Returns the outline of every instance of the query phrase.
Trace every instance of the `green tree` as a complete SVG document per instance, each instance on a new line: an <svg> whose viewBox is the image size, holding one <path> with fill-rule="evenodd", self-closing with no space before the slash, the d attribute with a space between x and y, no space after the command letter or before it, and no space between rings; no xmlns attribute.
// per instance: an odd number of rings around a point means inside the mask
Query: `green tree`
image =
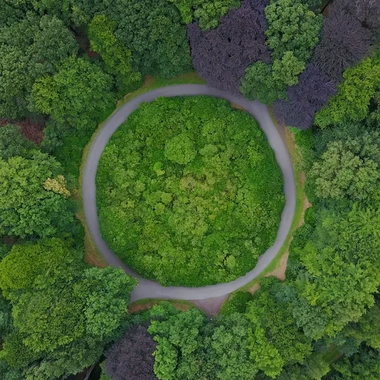
<svg viewBox="0 0 380 380"><path fill-rule="evenodd" d="M73 56L61 62L58 67L59 71L56 74L42 78L36 81L33 86L32 99L33 108L42 113L50 116L59 123L67 123L68 126L80 130L93 130L104 110L109 108L114 105L114 97L111 91L112 85L112 78L97 66L82 58L76 58Z"/></svg>
<svg viewBox="0 0 380 380"><path fill-rule="evenodd" d="M74 218L74 211L72 203L67 197L67 190L63 182L59 186L59 180L63 179L61 166L54 158L35 150L29 158L13 157L6 161L0 160L0 201L0 235L15 235L23 238L32 235L36 235L40 237L45 237L68 231ZM56 181L59 187L49 186L52 182Z"/></svg>
<svg viewBox="0 0 380 380"><path fill-rule="evenodd" d="M240 4L240 0L168 0L173 3L174 3L181 13L182 22L189 25L194 19L199 20L200 27L204 30L207 30L218 27L219 23L220 17L224 15L232 8L237 8Z"/></svg>
<svg viewBox="0 0 380 380"><path fill-rule="evenodd" d="M328 199L343 200L347 199L359 201L366 200L375 192L380 177L378 160L376 160L377 152L379 145L375 143L378 138L376 132L372 136L367 133L367 144L363 144L359 139L351 139L335 141L329 143L327 149L321 156L320 160L314 163L310 172L310 177L314 180L315 186L315 193L318 198ZM376 155L371 155L374 151Z"/></svg>
<svg viewBox="0 0 380 380"><path fill-rule="evenodd" d="M273 81L281 85L284 89L288 86L295 86L298 82L298 75L304 71L305 67L304 62L295 57L292 51L286 51L283 55L281 59L276 59L273 61L272 72Z"/></svg>
<svg viewBox="0 0 380 380"><path fill-rule="evenodd" d="M380 210L371 208L363 209L354 204L350 211L339 214L333 211L324 211L315 231L303 248L298 248L301 267L294 285L297 291L297 296L292 301L293 314L298 325L302 327L307 335L315 339L321 338L323 335L334 336L350 322L357 322L369 307L374 305L374 294L380 284L379 265L380 240L378 232L380 224Z"/></svg>
<svg viewBox="0 0 380 380"><path fill-rule="evenodd" d="M30 95L34 81L38 78L56 72L56 66L60 60L77 53L78 45L71 31L57 17L46 15L39 17L32 13L27 13L26 17L15 23L0 29L0 86L4 89L0 93L0 117L17 119L27 116Z"/></svg>
<svg viewBox="0 0 380 380"><path fill-rule="evenodd" d="M115 36L113 32L117 24L112 22L104 15L96 15L88 26L88 34L91 49L99 53L104 61L107 72L115 76L116 84L119 90L119 94L123 95L141 83L141 74L132 70L132 61L131 52L125 48L119 40Z"/></svg>
<svg viewBox="0 0 380 380"><path fill-rule="evenodd" d="M247 68L244 76L242 80L241 88L240 89L242 94L249 99L253 100L257 99L261 102L267 104L271 104L279 99L287 98L281 83L275 81L273 77L272 66L263 62L258 61ZM278 61L279 69L281 68L281 61ZM280 69L277 73L280 74Z"/></svg>
<svg viewBox="0 0 380 380"><path fill-rule="evenodd" d="M274 59L281 59L286 52L291 51L296 58L304 62L308 60L311 56L313 49L317 43L319 38L319 34L322 26L322 15L316 15L305 5L299 0L272 0L269 5L265 8L265 14L268 21L268 28L266 32L267 40L267 45L271 48Z"/></svg>
<svg viewBox="0 0 380 380"><path fill-rule="evenodd" d="M344 81L338 87L338 91L336 95L330 99L326 106L319 111L316 115L314 123L322 128L332 125L341 124L348 121L362 122L368 116L370 108L371 99L375 97L375 93L380 89L380 59L373 57L368 57L353 68L348 68L343 74Z"/></svg>
<svg viewBox="0 0 380 380"><path fill-rule="evenodd" d="M189 46L186 34L186 26L181 23L181 17L177 8L166 0L130 0L124 6L119 16L116 20L119 24L115 33L116 37L121 40L126 48L132 52L133 66L135 70L141 72L142 75L152 75L157 74L164 78L171 78L192 70L192 64Z"/></svg>
<svg viewBox="0 0 380 380"><path fill-rule="evenodd" d="M95 268L87 268L83 262L83 254L68 247L61 239L43 240L36 244L15 245L8 256L0 263L0 287L12 304L12 313L15 329L5 339L2 356L11 366L21 369L25 373L23 378L30 380L60 378L79 371L83 368L94 363L101 355L105 345L119 336L120 330L126 327L128 321L127 306L130 293L137 282L128 276L120 269L109 267L105 269ZM28 271L24 274L21 267L25 266Z"/></svg>
<svg viewBox="0 0 380 380"><path fill-rule="evenodd" d="M37 148L33 143L28 140L22 135L18 126L14 125L8 125L4 127L0 127L0 159L7 160L12 157L17 156L28 157L31 153L32 150Z"/></svg>

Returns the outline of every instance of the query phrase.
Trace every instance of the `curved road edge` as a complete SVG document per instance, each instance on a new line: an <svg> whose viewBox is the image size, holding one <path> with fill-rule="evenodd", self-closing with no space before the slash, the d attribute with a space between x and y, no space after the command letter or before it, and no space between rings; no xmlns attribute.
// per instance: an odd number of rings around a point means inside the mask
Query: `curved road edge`
<svg viewBox="0 0 380 380"><path fill-rule="evenodd" d="M133 291L131 295L131 301L147 298L178 299L187 300L199 300L224 296L240 288L250 282L263 272L276 256L286 239L291 227L295 212L296 198L296 188L292 163L286 147L280 135L270 117L267 106L255 101L251 101L204 85L190 84L183 84L164 87L147 92L133 99L124 105L111 116L98 134L90 150L85 167L83 182L83 199L85 216L92 237L108 264L117 267L121 267L126 272L139 280L139 284ZM269 143L273 150L284 179L284 190L286 201L276 239L273 245L261 255L255 268L243 276L231 282L201 287L164 287L156 282L142 278L125 265L109 248L102 238L100 233L96 202L96 186L95 181L98 164L104 148L115 131L142 102L150 102L161 96L165 97L184 96L195 96L197 95L207 95L225 99L242 107L258 121L267 138Z"/></svg>

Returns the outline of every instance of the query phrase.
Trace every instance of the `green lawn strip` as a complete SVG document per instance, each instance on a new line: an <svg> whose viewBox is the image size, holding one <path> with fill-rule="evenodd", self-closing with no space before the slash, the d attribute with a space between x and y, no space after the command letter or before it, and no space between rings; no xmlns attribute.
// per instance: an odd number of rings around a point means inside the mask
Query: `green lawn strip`
<svg viewBox="0 0 380 380"><path fill-rule="evenodd" d="M128 311L132 314L137 312L146 310L151 308L155 305L158 305L163 302L168 302L170 303L179 310L184 311L186 311L192 308L196 308L196 307L192 302L183 300L168 300L162 299L146 298L148 299L143 299L132 302L128 305Z"/></svg>
<svg viewBox="0 0 380 380"><path fill-rule="evenodd" d="M106 118L98 127L83 150L82 154L82 158L79 170L78 189L77 193L78 207L77 217L80 219L85 230L85 237L84 239L86 251L86 261L96 266L105 267L107 264L104 259L97 246L93 240L86 221L83 205L82 191L84 171L90 149L98 134L105 124L109 117L110 117L122 106L134 98L144 93L152 90L158 88L175 84L203 84L207 83L203 79L199 77L197 73L193 72L168 80L163 79L159 77L147 77L144 85L136 91L126 95L123 99L119 101L115 109L111 114L108 111L108 116L105 116Z"/></svg>
<svg viewBox="0 0 380 380"><path fill-rule="evenodd" d="M300 158L299 153L298 155L296 145L292 146L285 141L284 141L288 147L293 165L294 175L295 175L296 193L296 206L293 221L290 230L286 239L276 256L264 271L257 277L249 283L237 290L231 293L229 297L224 301L227 302L231 296L240 291L245 292L258 283L271 272L277 268L282 257L289 248L294 233L298 228L303 216L303 201L305 196L301 179ZM282 136L281 129L270 110L270 115L274 124Z"/></svg>

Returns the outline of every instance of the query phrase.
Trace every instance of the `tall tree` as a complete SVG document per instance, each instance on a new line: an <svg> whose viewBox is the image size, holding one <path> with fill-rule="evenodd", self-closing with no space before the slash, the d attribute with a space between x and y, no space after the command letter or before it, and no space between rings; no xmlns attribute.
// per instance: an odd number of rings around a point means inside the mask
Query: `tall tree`
<svg viewBox="0 0 380 380"><path fill-rule="evenodd" d="M65 182L60 164L54 158L35 150L29 158L13 157L6 161L0 159L0 181L2 185L0 189L0 211L1 215L0 224L0 235L14 235L22 237L33 236L45 237L55 235L69 230L74 218L74 211L73 206L68 198L69 193L65 186Z"/></svg>
<svg viewBox="0 0 380 380"><path fill-rule="evenodd" d="M27 157L36 146L28 140L22 135L18 126L14 125L8 125L4 127L0 127L0 159L7 160L12 157L17 156Z"/></svg>
<svg viewBox="0 0 380 380"><path fill-rule="evenodd" d="M320 42L315 49L312 62L332 79L339 81L344 70L360 61L368 54L372 39L372 35L370 31L362 26L361 22L350 14L346 12L341 12L339 8L339 4L341 0L337 0L331 7L330 12L328 17L324 19Z"/></svg>
<svg viewBox="0 0 380 380"><path fill-rule="evenodd" d="M270 53L268 48L265 44L265 32L267 25L264 13L264 8L268 4L268 0L251 1L247 0L243 0L240 8L235 10L231 10L221 19L221 23L217 29L209 31L202 31L200 27L195 23L189 25L188 30L194 66L199 74L207 81L210 86L236 94L239 93L240 80L247 66L259 60L269 64L270 58Z"/></svg>
<svg viewBox="0 0 380 380"><path fill-rule="evenodd" d="M135 280L125 275L122 270L109 267L105 269L86 267L82 260L82 254L68 247L61 239L43 240L36 244L15 245L8 256L0 263L0 286L11 303L15 329L6 337L3 348L3 357L12 366L22 370L26 380L60 378L79 371L95 362L101 355L105 345L119 336L120 329L125 328L128 321L127 307L130 292L136 284ZM29 271L21 277L19 268L24 265Z"/></svg>
<svg viewBox="0 0 380 380"><path fill-rule="evenodd" d="M329 125L336 124L341 124L348 121L358 122L362 121L368 116L371 99L375 96L376 90L380 90L380 59L373 57L368 57L353 68L348 68L343 74L344 81L338 87L338 91L336 95L330 99L326 106L317 113L315 120L315 124L323 128Z"/></svg>
<svg viewBox="0 0 380 380"><path fill-rule="evenodd" d="M144 75L151 74L157 74L165 78L171 78L192 70L190 51L186 35L186 28L181 22L181 17L177 8L166 0L131 0L124 5L119 16L116 20L118 24L115 34L117 38L121 40L127 49L131 51L135 70L140 72Z"/></svg>
<svg viewBox="0 0 380 380"><path fill-rule="evenodd" d="M57 73L53 75L42 78L36 81L33 86L32 97L33 108L39 112L50 116L56 121L60 123L65 123L72 128L79 130L92 130L96 125L105 109L112 107L114 103L114 97L111 91L112 85L112 78L101 70L98 66L82 58L76 58L72 56L59 64Z"/></svg>
<svg viewBox="0 0 380 380"><path fill-rule="evenodd" d="M112 22L104 15L96 15L92 20L88 27L88 34L91 49L99 53L104 61L107 72L115 77L116 85L121 96L133 89L141 83L141 74L132 70L132 61L131 52L125 48L119 40L115 36L113 32L117 24Z"/></svg>
<svg viewBox="0 0 380 380"><path fill-rule="evenodd" d="M268 28L265 33L267 37L267 43L272 51L272 55L274 59L281 59L286 52L291 51L295 57L304 62L305 62L311 57L312 51L318 41L320 32L322 25L322 15L316 15L305 5L299 0L272 0L270 4L265 8L265 14L268 21Z"/></svg>
<svg viewBox="0 0 380 380"><path fill-rule="evenodd" d="M332 80L314 65L309 64L299 78L299 83L294 86L289 87L287 91L287 100L280 100L275 102L273 106L275 116L282 122L288 126L292 126L303 129L311 128L315 115L329 99L332 96L336 93L336 82Z"/></svg>
<svg viewBox="0 0 380 380"><path fill-rule="evenodd" d="M219 25L219 19L223 16L232 8L237 8L240 4L240 0L168 0L173 3L174 3L181 13L182 22L189 25L194 19L199 21L200 27L204 30L215 28Z"/></svg>

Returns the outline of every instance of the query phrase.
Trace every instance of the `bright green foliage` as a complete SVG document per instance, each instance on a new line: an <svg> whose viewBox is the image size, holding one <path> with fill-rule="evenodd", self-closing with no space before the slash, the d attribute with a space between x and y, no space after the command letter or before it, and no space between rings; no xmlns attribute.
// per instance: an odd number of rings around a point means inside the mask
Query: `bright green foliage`
<svg viewBox="0 0 380 380"><path fill-rule="evenodd" d="M91 49L99 53L104 61L106 66L107 72L115 76L116 83L120 94L124 94L138 85L141 81L141 74L132 70L132 61L131 52L125 48L119 40L117 40L113 32L116 25L112 22L104 15L96 15L88 26L88 34Z"/></svg>
<svg viewBox="0 0 380 380"><path fill-rule="evenodd" d="M7 160L12 157L17 156L28 157L33 149L37 148L33 143L28 140L22 135L18 126L12 125L8 125L4 127L0 127L0 159Z"/></svg>
<svg viewBox="0 0 380 380"><path fill-rule="evenodd" d="M380 159L378 151L380 144L379 134L377 132L373 133L364 132L362 138L334 141L328 144L327 150L322 154L320 160L314 163L310 172L310 177L315 181L315 193L319 198L341 200L347 199L354 200L367 200L376 190L380 176L379 167Z"/></svg>
<svg viewBox="0 0 380 380"><path fill-rule="evenodd" d="M248 114L232 109L226 101L209 97L188 97L171 99L161 98L152 103L144 104L130 116L114 135L107 146L100 161L97 178L98 208L101 232L113 251L143 276L156 279L164 284L200 285L229 281L238 277L254 267L258 257L274 241L283 205L282 180L280 171L263 133L256 122Z"/></svg>
<svg viewBox="0 0 380 380"><path fill-rule="evenodd" d="M365 59L356 66L352 68L348 68L343 74L344 80L338 87L338 94L331 98L327 105L317 113L314 123L324 129L329 125L343 123L349 121L362 121L368 116L370 103L371 99L375 96L375 91L380 89L380 60L370 57Z"/></svg>
<svg viewBox="0 0 380 380"><path fill-rule="evenodd" d="M57 63L61 60L77 53L78 45L72 33L58 18L47 15L40 17L28 12L27 17L7 27L0 27L0 117L19 118L27 115L29 98L33 83L38 78L55 72Z"/></svg>
<svg viewBox="0 0 380 380"><path fill-rule="evenodd" d="M249 351L247 347L247 340L250 323L242 314L236 314L226 317L216 317L210 322L196 308L183 313L176 311L159 309L160 319L157 318L156 306L151 313L153 320L148 330L154 336L154 340L158 343L155 353L155 364L154 371L157 377L162 380L199 379L244 380L250 380L258 372L254 363L249 357Z"/></svg>
<svg viewBox="0 0 380 380"><path fill-rule="evenodd" d="M367 308L374 305L374 294L380 284L380 241L378 232L380 227L380 210L368 208L364 210L355 206L348 213L338 214L332 211L323 213L315 231L304 248L300 248L299 258L305 269L300 268L298 277L295 283L298 295L293 310L294 317L307 335L317 339L324 335L333 336L340 331L350 322L358 321Z"/></svg>
<svg viewBox="0 0 380 380"><path fill-rule="evenodd" d="M6 337L1 355L11 365L24 371L23 378L30 380L60 378L79 371L83 368L94 363L101 355L105 345L118 336L120 328L126 327L127 319L127 307L130 292L136 284L135 280L125 275L122 270L109 267L105 269L95 268L87 268L83 262L83 254L68 248L61 239L42 240L37 244L15 245L8 256L0 263L0 286L11 303L15 330Z"/></svg>
<svg viewBox="0 0 380 380"><path fill-rule="evenodd" d="M304 62L310 58L313 50L318 41L322 23L322 15L316 15L305 5L299 0L271 0L270 4L265 9L265 14L268 21L268 28L266 32L267 40L267 45L271 48L274 59L281 59L287 51L292 51L295 57Z"/></svg>
<svg viewBox="0 0 380 380"><path fill-rule="evenodd" d="M203 30L207 30L218 27L219 23L220 17L224 15L232 8L238 8L240 4L240 0L168 0L173 3L174 3L181 13L182 21L183 23L187 24L191 23L194 19L198 20L200 26Z"/></svg>
<svg viewBox="0 0 380 380"><path fill-rule="evenodd" d="M255 360L257 367L263 371L269 376L274 377L280 373L284 365L296 362L302 363L307 356L311 353L311 342L297 326L288 303L281 302L275 298L271 289L274 279L266 279L260 282L261 288L255 294L252 301L248 303L247 310L245 314L252 324L251 327L252 331L249 338L251 354L251 358Z"/></svg>
<svg viewBox="0 0 380 380"><path fill-rule="evenodd" d="M14 156L7 161L0 160L0 235L14 235L22 237L33 235L41 237L52 236L67 230L74 217L73 209L70 200L56 189L46 189L44 185L48 179L55 179L62 174L61 166L54 158L35 150L29 159Z"/></svg>
<svg viewBox="0 0 380 380"><path fill-rule="evenodd" d="M186 26L181 23L181 17L177 8L166 0L129 0L123 7L119 16L117 29L115 33L117 38L121 40L126 48L131 51L135 70L140 72L144 75L151 74L157 74L164 78L171 78L192 70L192 64L189 47L186 34Z"/></svg>
<svg viewBox="0 0 380 380"><path fill-rule="evenodd" d="M195 360L196 351L202 347L202 338L200 334L200 329L205 325L205 316L200 313L197 309L190 309L189 311L177 314L163 321L153 320L148 330L150 334L154 335L154 339L158 344L156 351L154 352L155 360L154 371L157 377L162 380L181 379L195 379L200 372L199 361Z"/></svg>
<svg viewBox="0 0 380 380"><path fill-rule="evenodd" d="M82 58L76 58L73 56L63 61L59 66L59 71L54 75L37 80L33 86L33 104L36 110L50 116L57 121L61 123L66 123L70 126L79 130L88 129L93 129L104 109L108 108L114 101L111 91L112 83L112 79L109 75L104 73L99 67Z"/></svg>
<svg viewBox="0 0 380 380"><path fill-rule="evenodd" d="M258 61L247 68L244 76L242 80L242 84L240 89L242 94L247 98L252 100L256 99L265 104L271 104L279 99L285 98L286 96L284 89L280 82L276 82L273 77L272 70L272 66L263 62ZM281 61L278 61L278 75L280 75Z"/></svg>
<svg viewBox="0 0 380 380"><path fill-rule="evenodd" d="M380 377L380 352L377 350L372 350L364 346L360 349L359 353L355 354L349 358L344 358L340 360L332 365L335 370L338 373L331 378L334 380L378 380Z"/></svg>
<svg viewBox="0 0 380 380"><path fill-rule="evenodd" d="M292 86L298 84L298 75L304 71L305 67L304 62L295 57L292 51L286 51L281 59L275 59L273 63L272 70L273 81L286 88L286 86Z"/></svg>
<svg viewBox="0 0 380 380"><path fill-rule="evenodd" d="M204 344L205 348L204 356L205 364L200 375L205 379L236 380L251 380L258 371L257 364L250 357L250 351L248 345L248 337L250 329L250 324L243 314L233 314L229 316L216 318L206 327Z"/></svg>

